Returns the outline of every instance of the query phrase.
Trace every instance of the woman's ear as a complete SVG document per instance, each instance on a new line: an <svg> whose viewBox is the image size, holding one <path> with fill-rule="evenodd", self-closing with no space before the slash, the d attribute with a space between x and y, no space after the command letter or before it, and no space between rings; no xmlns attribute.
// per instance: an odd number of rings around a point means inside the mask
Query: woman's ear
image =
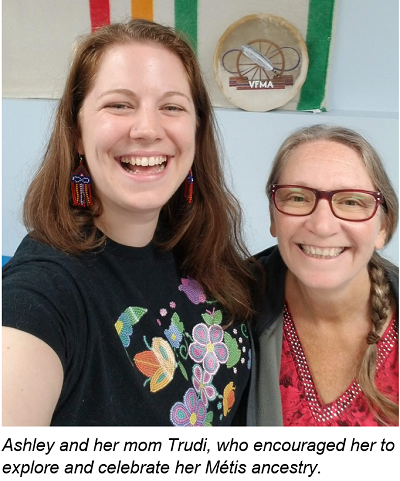
<svg viewBox="0 0 400 481"><path fill-rule="evenodd" d="M375 242L375 249L378 250L382 249L385 246L387 237L387 230L386 225L387 221L385 217L381 222L381 227L377 235Z"/></svg>
<svg viewBox="0 0 400 481"><path fill-rule="evenodd" d="M272 209L272 208L269 209L270 213L270 230L271 236L276 238L277 237L276 228L274 217L274 213Z"/></svg>
<svg viewBox="0 0 400 481"><path fill-rule="evenodd" d="M77 151L79 155L84 155L84 151L83 142L81 138L79 138L77 142Z"/></svg>

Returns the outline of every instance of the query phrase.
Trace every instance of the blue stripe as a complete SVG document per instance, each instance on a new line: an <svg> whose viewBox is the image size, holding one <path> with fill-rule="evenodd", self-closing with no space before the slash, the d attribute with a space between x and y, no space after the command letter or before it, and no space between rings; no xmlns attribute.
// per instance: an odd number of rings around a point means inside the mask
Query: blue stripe
<svg viewBox="0 0 400 481"><path fill-rule="evenodd" d="M4 266L11 258L10 256L2 256L2 266Z"/></svg>

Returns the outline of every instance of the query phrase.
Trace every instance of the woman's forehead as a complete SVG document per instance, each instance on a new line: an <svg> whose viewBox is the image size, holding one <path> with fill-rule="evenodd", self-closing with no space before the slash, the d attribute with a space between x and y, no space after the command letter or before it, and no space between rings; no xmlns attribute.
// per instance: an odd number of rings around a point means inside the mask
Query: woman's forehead
<svg viewBox="0 0 400 481"><path fill-rule="evenodd" d="M279 178L279 183L291 183L304 185L328 190L351 187L356 188L373 189L373 183L368 173L363 160L359 153L355 150L341 143L328 140L319 140L301 144L294 149L287 158L282 168Z"/></svg>

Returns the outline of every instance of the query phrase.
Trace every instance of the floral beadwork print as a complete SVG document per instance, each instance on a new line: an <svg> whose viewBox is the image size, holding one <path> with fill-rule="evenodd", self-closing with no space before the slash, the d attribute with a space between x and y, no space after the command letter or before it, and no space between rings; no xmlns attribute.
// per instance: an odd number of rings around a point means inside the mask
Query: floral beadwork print
<svg viewBox="0 0 400 481"><path fill-rule="evenodd" d="M197 363L203 362L203 368L209 373L214 375L218 370L221 364L225 364L228 360L229 353L226 345L222 342L223 338L224 332L219 325L213 325L209 327L204 324L197 324L194 328L192 334L194 341L189 347L189 355Z"/></svg>
<svg viewBox="0 0 400 481"><path fill-rule="evenodd" d="M192 379L193 385L197 393L199 393L203 403L207 408L209 401L213 401L217 396L217 391L215 387L211 383L213 378L211 374L207 371L203 371L199 365L195 364L193 368L193 375Z"/></svg>
<svg viewBox="0 0 400 481"><path fill-rule="evenodd" d="M170 343L172 347L179 348L180 344L182 340L182 333L175 324L171 323L170 327L164 331L164 333Z"/></svg>
<svg viewBox="0 0 400 481"><path fill-rule="evenodd" d="M238 346L238 344L235 338L231 336L228 332L224 331L224 342L228 349L229 355L229 357L226 365L227 365L228 368L232 368L234 366L238 363L241 356L241 352Z"/></svg>
<svg viewBox="0 0 400 481"><path fill-rule="evenodd" d="M202 400L197 398L196 392L192 387L185 393L183 402L176 402L171 409L171 422L176 426L186 426L190 427L197 426L204 426L206 423L206 417L207 415L206 408Z"/></svg>
<svg viewBox="0 0 400 481"><path fill-rule="evenodd" d="M190 301L194 304L198 304L206 302L206 295L203 290L200 284L196 281L192 279L188 278L181 279L182 284L179 286L179 290L184 292L187 296Z"/></svg>
<svg viewBox="0 0 400 481"><path fill-rule="evenodd" d="M150 379L150 392L156 392L165 387L172 380L176 366L175 356L168 342L161 338L153 338L152 343L151 350L138 353L134 358L134 363L141 372Z"/></svg>
<svg viewBox="0 0 400 481"><path fill-rule="evenodd" d="M228 416L227 415L231 409L235 401L235 388L233 382L230 382L225 388L223 394L223 412L224 416Z"/></svg>
<svg viewBox="0 0 400 481"><path fill-rule="evenodd" d="M148 310L142 307L128 307L119 317L115 324L115 328L134 370L134 375L140 381L142 378L142 391L138 396L138 406L150 405L154 411L154 419L158 419L163 412L169 422L176 426L196 426L229 425L237 400L242 394L248 375L247 363L250 363L250 348L243 325L238 325L234 328L223 329L224 313L215 301L207 299L206 295L200 284L189 278L179 278L175 288L175 294L161 298ZM146 322L134 327L146 313ZM246 365L241 367L245 357Z"/></svg>
<svg viewBox="0 0 400 481"><path fill-rule="evenodd" d="M115 327L118 334L124 347L128 347L130 343L130 337L133 332L132 326L136 324L147 311L148 310L140 307L128 307L119 317L115 324Z"/></svg>
<svg viewBox="0 0 400 481"><path fill-rule="evenodd" d="M124 347L128 347L130 343L130 337L133 333L133 329L128 315L124 312L120 316L115 324L115 327L119 336Z"/></svg>
<svg viewBox="0 0 400 481"><path fill-rule="evenodd" d="M248 358L247 367L250 371L251 367L251 352L252 352L250 348L248 352Z"/></svg>

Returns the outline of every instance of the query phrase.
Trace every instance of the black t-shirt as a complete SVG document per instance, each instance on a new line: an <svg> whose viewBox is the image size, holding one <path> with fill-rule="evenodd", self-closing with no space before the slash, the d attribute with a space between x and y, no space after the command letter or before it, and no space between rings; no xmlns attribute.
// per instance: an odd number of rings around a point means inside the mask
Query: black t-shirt
<svg viewBox="0 0 400 481"><path fill-rule="evenodd" d="M120 245L108 239L102 248L77 256L67 255L26 236L15 255L3 269L3 325L26 331L41 339L55 351L61 360L64 372L63 388L52 419L52 425L230 425L249 378L251 355L246 325L238 323L225 330L220 327L227 323L228 317L214 300L208 298L198 283L179 274L172 252L161 253L151 244L140 249Z"/></svg>

